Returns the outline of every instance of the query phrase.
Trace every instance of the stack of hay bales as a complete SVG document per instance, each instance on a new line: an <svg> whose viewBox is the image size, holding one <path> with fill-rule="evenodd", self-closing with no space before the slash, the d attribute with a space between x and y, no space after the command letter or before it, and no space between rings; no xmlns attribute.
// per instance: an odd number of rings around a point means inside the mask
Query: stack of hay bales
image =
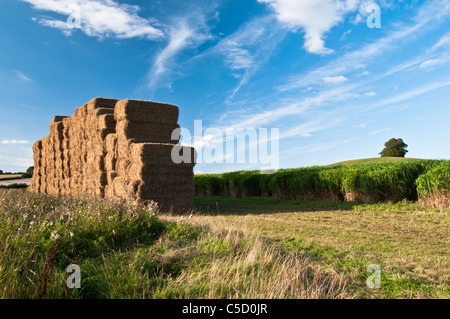
<svg viewBox="0 0 450 319"><path fill-rule="evenodd" d="M194 192L193 178L194 154L194 149L176 145L179 141L179 135L172 141L172 132L179 128L178 122L178 107L168 104L130 100L117 101L114 113L116 121L116 134L111 134L107 139L107 146L108 152L107 167L112 169L112 175L107 178L113 180L107 196L127 198L132 198L138 201L152 200L157 202L162 210L168 210L172 208L176 210L192 206L192 196ZM174 146L192 154L190 163L183 163L177 164L172 161L171 153Z"/></svg>
<svg viewBox="0 0 450 319"><path fill-rule="evenodd" d="M95 98L75 111L72 117L55 117L50 126L50 135L36 142L33 147L36 174L33 177L31 187L33 191L45 193L78 195L84 193L110 198L130 199L138 202L155 201L163 211L189 209L192 205L192 196L194 192L193 175L195 152L194 148L179 146L179 135L172 136L175 129L179 128L178 122L178 106L146 101ZM171 157L173 150L178 154L191 153L190 162L176 164Z"/></svg>
<svg viewBox="0 0 450 319"><path fill-rule="evenodd" d="M107 135L115 132L114 106L117 100L109 99L102 99L98 98L89 102L86 106L85 143L84 142L85 152L85 159L83 163L85 170L83 181L83 192L100 196L104 196L107 183L105 165L106 150L104 141Z"/></svg>

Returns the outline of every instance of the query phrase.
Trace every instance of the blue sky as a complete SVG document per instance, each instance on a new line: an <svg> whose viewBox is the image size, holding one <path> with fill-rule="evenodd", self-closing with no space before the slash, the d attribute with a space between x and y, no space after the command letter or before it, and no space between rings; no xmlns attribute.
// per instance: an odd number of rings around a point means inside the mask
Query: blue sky
<svg viewBox="0 0 450 319"><path fill-rule="evenodd" d="M179 125L194 132L194 120L203 120L203 128L279 128L279 165L283 168L328 164L349 159L376 157L390 137L401 138L409 145L408 157L450 159L450 130L450 0L408 1L362 0L237 0L149 1L127 0L1 0L0 8L0 169L7 171L23 171L32 164L32 143L48 134L48 126L54 115L72 115L75 108L96 97L145 99L176 104L180 109ZM257 164L196 164L195 172L217 172L259 168ZM366 9L371 3L381 7L381 28L369 28L366 22L370 13Z"/></svg>

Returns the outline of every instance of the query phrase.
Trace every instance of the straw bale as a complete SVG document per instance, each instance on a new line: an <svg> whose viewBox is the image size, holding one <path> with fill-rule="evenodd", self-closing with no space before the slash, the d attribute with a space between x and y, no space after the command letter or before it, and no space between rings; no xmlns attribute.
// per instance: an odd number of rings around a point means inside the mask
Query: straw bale
<svg viewBox="0 0 450 319"><path fill-rule="evenodd" d="M118 100L114 99L97 97L90 100L87 104L87 108L89 113L93 113L98 109L102 109L106 108L110 109L114 109L116 104Z"/></svg>
<svg viewBox="0 0 450 319"><path fill-rule="evenodd" d="M110 153L107 153L107 154L104 159L104 167L105 171L110 172L112 172L116 170L117 157Z"/></svg>
<svg viewBox="0 0 450 319"><path fill-rule="evenodd" d="M105 141L105 151L109 154L117 154L117 148L116 150L117 140L117 135L115 134L110 134L106 136Z"/></svg>
<svg viewBox="0 0 450 319"><path fill-rule="evenodd" d="M114 108L107 108L102 107L95 109L91 114L95 116L98 116L110 114L114 116Z"/></svg>
<svg viewBox="0 0 450 319"><path fill-rule="evenodd" d="M170 124L150 122L134 122L121 120L116 124L116 129L119 134L123 134L127 140L134 139L133 143L134 142L143 142L166 143L170 143L174 144L178 143L178 139L174 140L171 139L173 130L180 128L178 124Z"/></svg>
<svg viewBox="0 0 450 319"><path fill-rule="evenodd" d="M195 162L196 153L194 148L188 146L184 146L179 144L175 145L166 143L133 143L130 147L130 156L132 159L141 158L144 162L149 164L152 163L170 164L174 162L172 158L172 153L182 156L183 155L190 155L186 161L190 164L194 164Z"/></svg>
<svg viewBox="0 0 450 319"><path fill-rule="evenodd" d="M145 101L131 100L127 99L116 102L115 111L116 120L121 120L143 122L149 122L169 124L176 124L178 120L178 115L179 111L177 106L169 104L149 101Z"/></svg>

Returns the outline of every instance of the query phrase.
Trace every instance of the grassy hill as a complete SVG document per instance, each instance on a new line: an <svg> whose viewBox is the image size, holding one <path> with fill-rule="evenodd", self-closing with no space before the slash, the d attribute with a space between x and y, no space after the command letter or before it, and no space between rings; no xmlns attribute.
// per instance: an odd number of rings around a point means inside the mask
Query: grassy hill
<svg viewBox="0 0 450 319"><path fill-rule="evenodd" d="M379 157L375 158L369 158L363 159L351 160L335 163L328 166L335 165L342 165L361 164L367 164L385 162L413 162L424 161L421 159L412 158L392 157Z"/></svg>

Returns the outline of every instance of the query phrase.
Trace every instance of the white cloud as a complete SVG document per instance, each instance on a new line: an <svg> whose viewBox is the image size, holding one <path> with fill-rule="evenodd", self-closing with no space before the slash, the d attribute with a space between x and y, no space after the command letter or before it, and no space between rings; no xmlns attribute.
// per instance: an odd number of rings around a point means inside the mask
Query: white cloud
<svg viewBox="0 0 450 319"><path fill-rule="evenodd" d="M66 35L70 35L73 30L80 28L83 32L89 36L98 37L113 37L121 39L132 38L137 37L151 39L158 39L164 36L163 32L153 25L158 25L154 19L148 19L141 17L137 14L140 8L134 5L121 4L113 0L22 0L33 5L34 9L46 11L51 11L65 16L63 20L55 19L39 19L40 24L62 30ZM67 21L69 17L74 17L71 21L75 23L69 25ZM78 22L80 26L75 26Z"/></svg>
<svg viewBox="0 0 450 319"><path fill-rule="evenodd" d="M294 90L320 83L324 77L331 77L341 75L347 76L348 73L353 72L358 69L360 65L367 65L378 56L379 56L398 47L400 43L414 39L418 35L428 31L435 26L440 24L443 20L450 12L450 2L447 0L443 1L432 1L428 2L418 9L417 14L410 19L414 22L407 24L401 24L381 38L371 43L366 44L361 48L347 53L333 60L321 67L308 72L292 76L285 85L279 87L283 91ZM422 59L415 59L388 72L381 77L384 77L411 67L424 61ZM381 79L372 77L372 81Z"/></svg>
<svg viewBox="0 0 450 319"><path fill-rule="evenodd" d="M333 84L337 84L342 83L347 81L349 80L345 77L341 75L340 76L328 77L324 77L323 80L324 83Z"/></svg>
<svg viewBox="0 0 450 319"><path fill-rule="evenodd" d="M29 141L23 140L18 140L12 139L14 140L2 140L0 143L3 144L29 144Z"/></svg>
<svg viewBox="0 0 450 319"><path fill-rule="evenodd" d="M365 10L368 4L373 3L373 1L363 0L258 0L259 2L266 3L275 13L279 21L287 26L294 31L303 30L305 42L304 47L308 52L318 54L328 54L333 52L333 50L326 48L324 38L326 33L330 31L335 26L344 21L344 17L349 13L359 11L359 16L358 23L362 21L362 17L369 13Z"/></svg>

